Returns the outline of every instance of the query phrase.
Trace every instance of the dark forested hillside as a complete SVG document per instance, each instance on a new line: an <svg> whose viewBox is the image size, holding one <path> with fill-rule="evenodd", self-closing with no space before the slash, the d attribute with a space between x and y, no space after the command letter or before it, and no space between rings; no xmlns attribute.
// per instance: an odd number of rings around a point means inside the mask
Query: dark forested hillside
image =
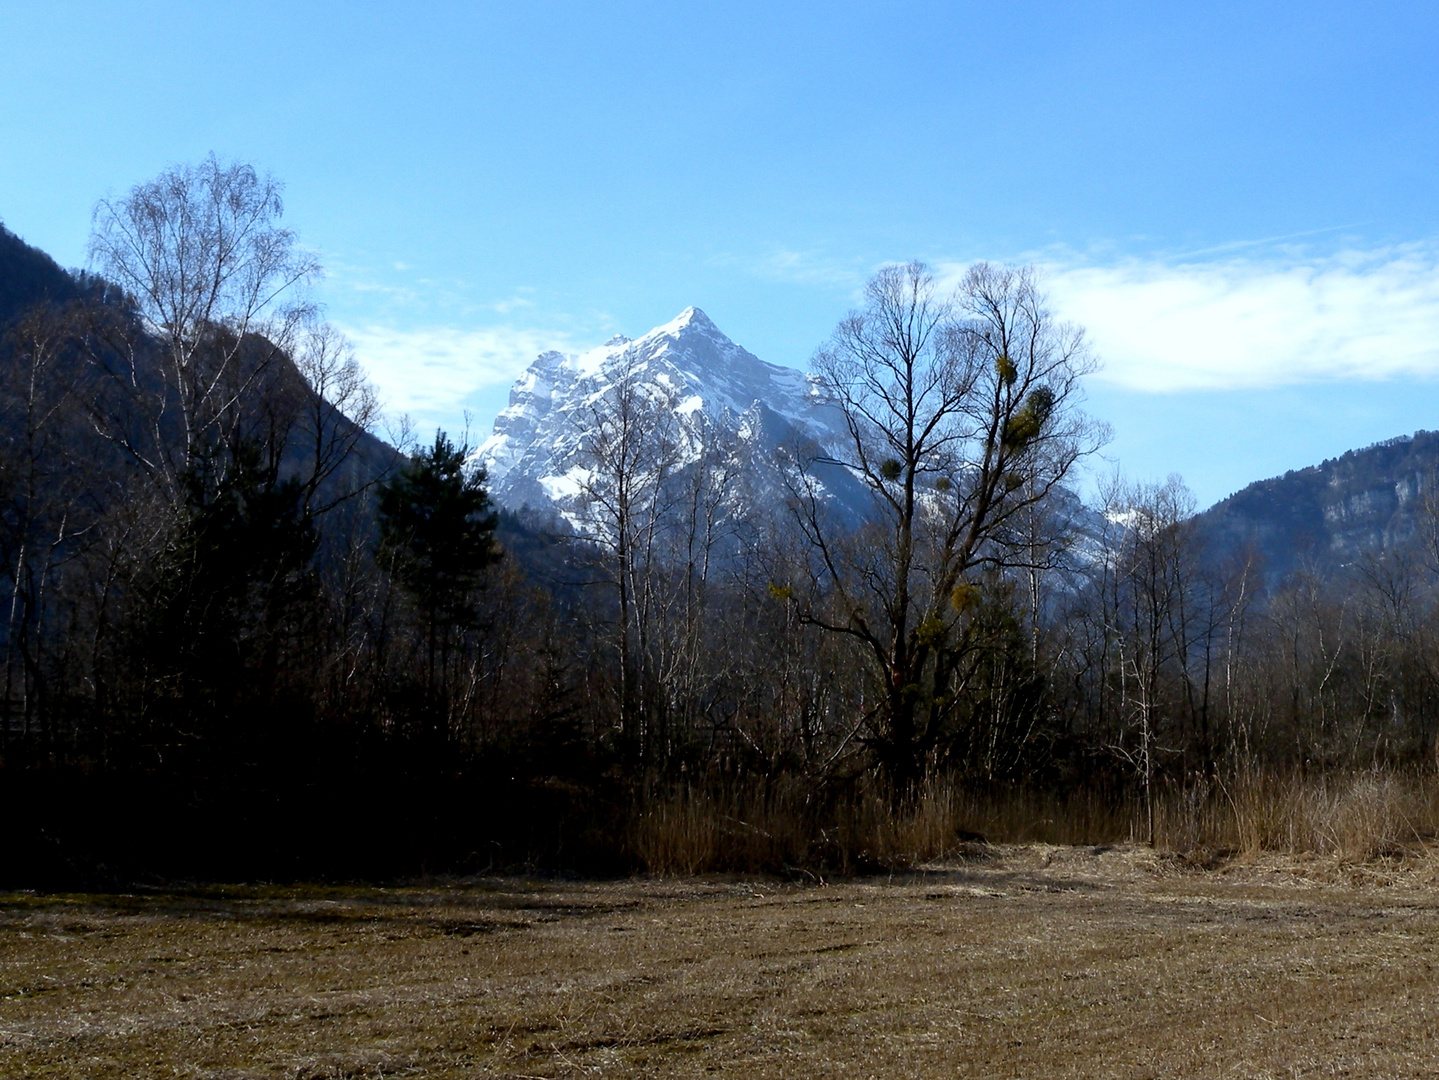
<svg viewBox="0 0 1439 1080"><path fill-rule="evenodd" d="M92 295L104 295L104 283L83 274L73 274L60 268L49 255L27 244L0 223L0 330L10 324L25 310L39 304L59 306Z"/></svg>
<svg viewBox="0 0 1439 1080"><path fill-rule="evenodd" d="M8 324L25 308L43 302L59 304L78 298L82 290L73 277L58 266L49 256L27 244L0 224L0 326Z"/></svg>
<svg viewBox="0 0 1439 1080"><path fill-rule="evenodd" d="M1431 542L1435 535L1439 490L1439 432L1421 431L1411 436L1401 436L1279 477L1256 482L1204 512L1199 519L1200 528L1216 554L1231 557L1249 547L1260 557L1265 578L1276 582L1301 566L1323 574L1338 574L1362 558Z"/></svg>

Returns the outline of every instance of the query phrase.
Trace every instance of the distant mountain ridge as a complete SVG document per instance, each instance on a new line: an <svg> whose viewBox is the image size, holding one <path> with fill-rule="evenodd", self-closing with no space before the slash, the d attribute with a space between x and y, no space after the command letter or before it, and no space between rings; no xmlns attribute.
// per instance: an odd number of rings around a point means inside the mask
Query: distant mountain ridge
<svg viewBox="0 0 1439 1080"><path fill-rule="evenodd" d="M1392 550L1417 542L1429 494L1439 494L1439 432L1420 431L1411 436L1401 436L1280 476L1254 483L1203 512L1198 518L1212 554L1223 558L1249 548L1262 556L1264 576L1273 582L1304 565L1324 574L1341 572L1367 554Z"/></svg>
<svg viewBox="0 0 1439 1080"><path fill-rule="evenodd" d="M774 452L783 443L807 443L812 458L841 453L845 436L838 414L821 404L815 383L801 371L764 362L732 341L699 309L693 307L635 340L619 337L578 355L550 351L539 356L513 386L509 403L472 459L488 468L492 493L499 504L514 509L526 506L567 517L581 486L583 425L594 405L613 390L618 373L625 368L668 387L677 412L702 411L708 420L732 433L745 459L745 489L756 500L783 499ZM1210 558L1221 561L1244 552L1258 553L1265 577L1273 584L1303 565L1325 575L1341 573L1364 556L1415 542L1425 492L1439 491L1439 432L1420 431L1251 485L1199 514L1197 522ZM860 482L838 463L819 466L823 480L838 503L856 519L867 514L868 495ZM1096 515L1065 491L1060 509L1081 532L1080 548L1097 542Z"/></svg>
<svg viewBox="0 0 1439 1080"><path fill-rule="evenodd" d="M732 433L747 470L747 495L779 499L774 450L783 443L806 443L819 453L834 452L844 441L837 415L820 404L813 382L804 372L763 361L728 338L701 310L693 307L637 339L617 337L583 354L541 353L516 383L490 435L471 458L488 468L492 493L499 504L514 510L526 506L558 513L577 489L582 418L591 405L613 389L615 374L625 363L670 386L679 410L701 410L710 421ZM1202 512L1197 519L1211 558L1222 559L1249 549L1260 555L1265 577L1274 582L1303 565L1325 575L1341 573L1365 556L1417 543L1429 492L1439 493L1439 431L1418 431L1250 485ZM0 224L0 333L25 310L38 304L63 304L86 297L119 298L100 279L66 270ZM838 501L862 516L868 497L861 484L839 466L819 466L824 480ZM361 473L382 475L393 466L396 452L368 435L361 439L357 464ZM1067 513L1084 522L1090 515L1066 492Z"/></svg>

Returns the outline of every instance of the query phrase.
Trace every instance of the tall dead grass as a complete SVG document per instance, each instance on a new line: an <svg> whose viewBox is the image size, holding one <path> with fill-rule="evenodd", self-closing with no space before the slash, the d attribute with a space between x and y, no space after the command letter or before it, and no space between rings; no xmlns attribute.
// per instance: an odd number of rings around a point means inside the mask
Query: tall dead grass
<svg viewBox="0 0 1439 1080"><path fill-rule="evenodd" d="M1090 790L1061 794L1020 788L983 789L933 782L902 812L875 791L860 791L827 800L798 780L719 791L688 787L654 802L633 820L628 841L631 860L645 872L667 877L720 872L783 872L825 870L846 873L911 867L925 862L980 853L983 843L1103 844L1145 837L1145 817L1139 800ZM1332 856L1343 861L1367 861L1408 851L1439 835L1439 776L1395 771L1277 775L1251 769L1222 780L1198 780L1169 789L1158 800L1155 817L1155 847L1190 855L1276 852Z"/></svg>
<svg viewBox="0 0 1439 1080"><path fill-rule="evenodd" d="M1284 777L1258 771L1241 771L1226 781L1194 781L1162 800L1156 814L1156 846L1182 852L1221 850L1253 854L1265 851L1333 856L1346 861L1364 861L1402 853L1439 834L1439 778L1426 773L1375 770L1318 775L1292 774Z"/></svg>
<svg viewBox="0 0 1439 1080"><path fill-rule="evenodd" d="M1132 832L1133 808L1092 794L1070 797L1011 790L984 793L945 783L929 783L907 809L896 811L888 798L869 790L829 799L797 782L720 792L687 787L651 804L633 823L629 846L634 861L649 874L684 876L715 872L767 872L822 868L844 873L881 869L901 869L929 861L973 853L985 842L1100 843L1124 839Z"/></svg>
<svg viewBox="0 0 1439 1080"><path fill-rule="evenodd" d="M908 811L895 812L887 800L866 791L835 801L796 781L721 792L685 788L658 802L637 817L629 844L635 858L647 872L663 875L687 875L723 871L754 872L825 868L845 873L878 868L896 868L951 855L973 839L958 792L938 785L927 788Z"/></svg>
<svg viewBox="0 0 1439 1080"><path fill-rule="evenodd" d="M633 821L630 847L641 867L652 874L682 876L721 871L769 871L806 863L809 843L805 802L796 785L782 785L769 790L715 791L687 787L653 803Z"/></svg>

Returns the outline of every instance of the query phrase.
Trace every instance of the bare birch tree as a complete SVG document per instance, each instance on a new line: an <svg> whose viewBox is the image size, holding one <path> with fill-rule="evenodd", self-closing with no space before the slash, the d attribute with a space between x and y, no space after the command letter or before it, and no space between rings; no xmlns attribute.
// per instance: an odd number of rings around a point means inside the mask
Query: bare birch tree
<svg viewBox="0 0 1439 1080"><path fill-rule="evenodd" d="M581 425L580 465L582 478L575 502L583 531L603 548L618 607L613 636L619 664L619 721L621 738L643 759L648 755L651 732L646 686L651 667L655 611L663 601L656 576L658 553L676 493L671 482L682 460L674 396L665 386L645 379L643 368L627 355L607 392L599 395L576 421Z"/></svg>
<svg viewBox="0 0 1439 1080"><path fill-rule="evenodd" d="M299 248L294 233L279 224L283 211L281 184L244 163L223 164L213 154L197 165L174 165L152 181L135 186L123 199L101 201L95 209L89 255L97 270L130 295L141 333L128 338L108 360L124 414L103 417L102 433L123 446L146 469L173 489L198 457L236 432L241 421L240 400L280 355L288 350L313 309L304 299L304 287L321 272L317 261ZM158 341L158 364L148 355Z"/></svg>

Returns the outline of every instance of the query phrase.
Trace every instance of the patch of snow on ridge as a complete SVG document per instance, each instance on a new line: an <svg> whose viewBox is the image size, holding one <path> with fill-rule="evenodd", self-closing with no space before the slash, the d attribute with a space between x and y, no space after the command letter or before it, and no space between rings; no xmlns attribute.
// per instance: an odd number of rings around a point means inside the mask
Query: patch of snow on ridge
<svg viewBox="0 0 1439 1080"><path fill-rule="evenodd" d="M590 471L576 466L563 475L542 477L539 482L554 501L559 502L572 498L579 494L590 477Z"/></svg>

